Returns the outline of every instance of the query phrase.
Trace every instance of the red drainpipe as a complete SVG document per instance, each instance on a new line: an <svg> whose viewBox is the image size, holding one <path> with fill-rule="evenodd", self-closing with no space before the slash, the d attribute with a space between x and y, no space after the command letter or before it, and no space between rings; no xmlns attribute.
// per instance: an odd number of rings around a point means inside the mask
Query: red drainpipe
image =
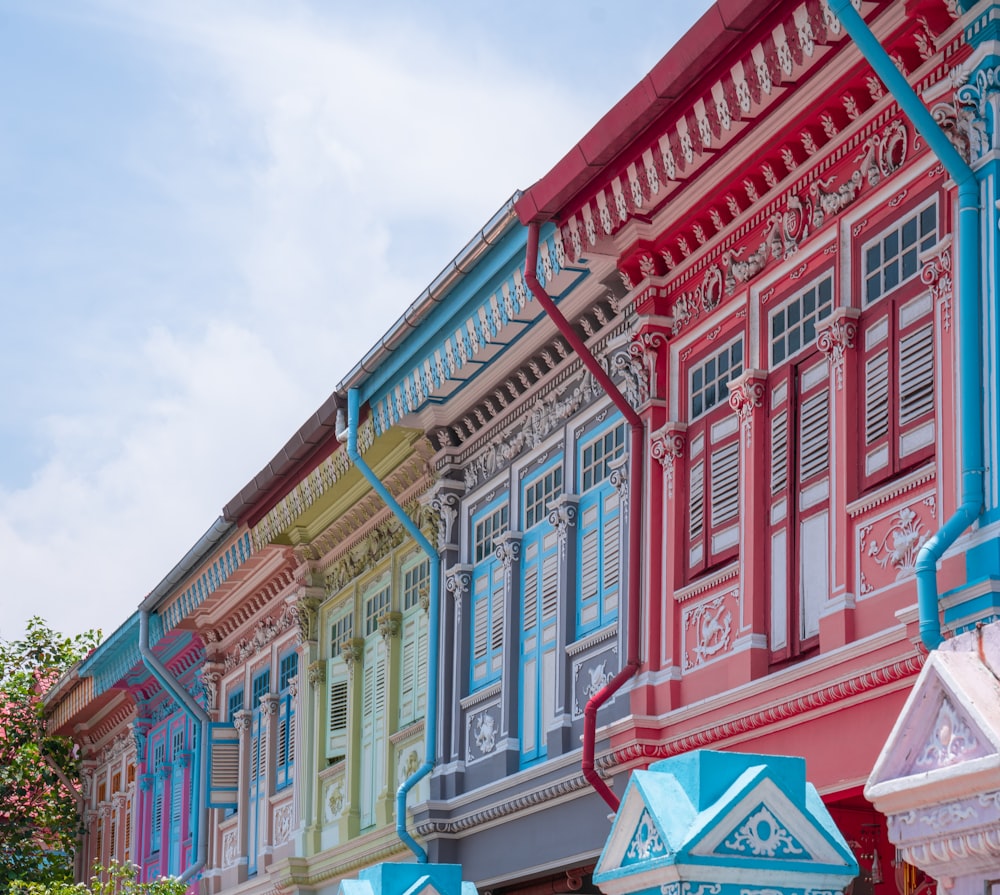
<svg viewBox="0 0 1000 895"><path fill-rule="evenodd" d="M621 803L594 768L597 710L637 673L640 666L641 550L644 447L644 426L640 417L541 285L536 274L539 237L539 224L531 221L528 226L525 279L533 295L612 400L630 425L631 476L629 506L628 582L627 605L627 660L612 680L589 699L585 708L581 768L585 778L615 813Z"/></svg>

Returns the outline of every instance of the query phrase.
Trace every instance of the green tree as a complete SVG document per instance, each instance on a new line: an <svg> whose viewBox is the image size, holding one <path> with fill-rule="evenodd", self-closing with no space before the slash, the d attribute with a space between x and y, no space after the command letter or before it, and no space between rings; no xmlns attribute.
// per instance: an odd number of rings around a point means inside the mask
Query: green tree
<svg viewBox="0 0 1000 895"><path fill-rule="evenodd" d="M74 745L68 738L51 736L46 731L42 701L46 692L78 661L100 642L100 632L91 631L74 637L55 633L39 616L29 619L24 639L9 641L0 639L0 891L10 891L15 880L40 883L69 882L72 878L72 862L80 830L77 795L78 767Z"/></svg>

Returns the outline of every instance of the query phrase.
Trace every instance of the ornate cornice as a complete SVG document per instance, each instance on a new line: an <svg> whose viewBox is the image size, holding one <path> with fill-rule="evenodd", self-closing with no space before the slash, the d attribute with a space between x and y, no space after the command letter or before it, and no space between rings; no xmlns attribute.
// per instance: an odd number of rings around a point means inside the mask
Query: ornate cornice
<svg viewBox="0 0 1000 895"><path fill-rule="evenodd" d="M557 336L512 372L501 386L449 425L436 429L431 436L438 449L458 453L454 460L464 465L492 441L515 438L524 425L526 413L530 414L541 404L552 402L551 394L566 392L566 380L579 376L583 364L561 337ZM638 392L649 387L643 371L636 368L627 344L620 344L619 339L627 342L630 321L621 316L622 304L611 291L577 317L572 323L579 335L588 342L595 355L602 359L606 371L620 379L624 390ZM524 443L531 444L546 436L529 427ZM527 402L534 402L530 409L526 410ZM619 363L618 354L626 357Z"/></svg>
<svg viewBox="0 0 1000 895"><path fill-rule="evenodd" d="M339 446L335 452L299 482L291 492L279 501L251 531L254 549L259 550L293 525L302 513L339 481L352 468L345 449ZM375 435L372 420L368 418L358 427L358 451L363 454L373 445Z"/></svg>
<svg viewBox="0 0 1000 895"><path fill-rule="evenodd" d="M238 633L242 629L249 626L264 613L274 600L284 595L295 583L294 571L288 566L279 569L271 575L248 596L211 627L203 630L201 634L206 643L210 652Z"/></svg>
<svg viewBox="0 0 1000 895"><path fill-rule="evenodd" d="M816 49L843 42L842 27L824 0L810 0L791 13L755 45L745 45L708 93L693 96L687 107L675 106L675 116L640 149L618 174L596 189L564 219L554 243L558 259L573 263L601 240L613 235L635 218L648 219L680 185L698 175L752 121L757 121L781 102L786 81L800 82L807 72L829 59L830 54ZM838 91L828 90L816 96L815 114L799 133L788 133L778 151L746 167L742 183L720 184L719 195L711 202L701 204L697 214L678 216L683 228L671 235L669 245L638 251L622 268L623 279L633 283L677 264L778 187L793 172L875 104L886 105L887 95L878 79L861 72ZM952 34L948 46L934 47L944 23L923 17L910 23L892 49L896 62L906 74L908 65L922 65L935 54L945 59L953 53L961 35ZM919 94L945 74L943 65L923 77L916 87Z"/></svg>

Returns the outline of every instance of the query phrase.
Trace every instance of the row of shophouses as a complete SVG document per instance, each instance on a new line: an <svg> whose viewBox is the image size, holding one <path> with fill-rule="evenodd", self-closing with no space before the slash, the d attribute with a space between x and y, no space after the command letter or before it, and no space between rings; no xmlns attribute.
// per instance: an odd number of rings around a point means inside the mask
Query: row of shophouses
<svg viewBox="0 0 1000 895"><path fill-rule="evenodd" d="M461 866L463 879L492 894L585 892L628 865L660 857L668 833L647 817L622 827L626 785L656 761L701 750L798 757L846 845L854 893L910 894L937 879L954 895L984 891L982 881L1000 877L1000 634L1000 464L997 113L1000 109L1000 4L987 0L719 0L661 62L532 188L515 194L436 278L120 627L47 696L50 730L76 739L82 751L80 875L115 858L139 864L145 878L184 873L202 893L330 893L368 866L406 862ZM787 859L806 835L789 834L770 802L727 848ZM643 884L669 895L670 873Z"/></svg>

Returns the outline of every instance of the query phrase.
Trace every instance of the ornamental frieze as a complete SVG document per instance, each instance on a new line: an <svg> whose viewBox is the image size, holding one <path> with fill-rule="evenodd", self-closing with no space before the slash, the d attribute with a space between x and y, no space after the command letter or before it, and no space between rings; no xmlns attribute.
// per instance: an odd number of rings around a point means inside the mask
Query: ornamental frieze
<svg viewBox="0 0 1000 895"><path fill-rule="evenodd" d="M466 465L464 472L466 493L491 477L520 455L522 451L536 448L552 433L579 410L604 394L602 389L589 371L583 370L578 376L563 383L556 389L537 398L521 415L517 423L491 443Z"/></svg>
<svg viewBox="0 0 1000 895"><path fill-rule="evenodd" d="M343 556L336 560L326 574L326 585L329 593L336 593L356 578L376 567L389 553L404 542L406 534L401 522L393 516L375 526L370 533L356 544Z"/></svg>
<svg viewBox="0 0 1000 895"><path fill-rule="evenodd" d="M295 606L286 604L276 616L262 618L258 621L249 635L241 639L225 657L225 668L227 672L257 655L283 632L297 624L297 610Z"/></svg>

